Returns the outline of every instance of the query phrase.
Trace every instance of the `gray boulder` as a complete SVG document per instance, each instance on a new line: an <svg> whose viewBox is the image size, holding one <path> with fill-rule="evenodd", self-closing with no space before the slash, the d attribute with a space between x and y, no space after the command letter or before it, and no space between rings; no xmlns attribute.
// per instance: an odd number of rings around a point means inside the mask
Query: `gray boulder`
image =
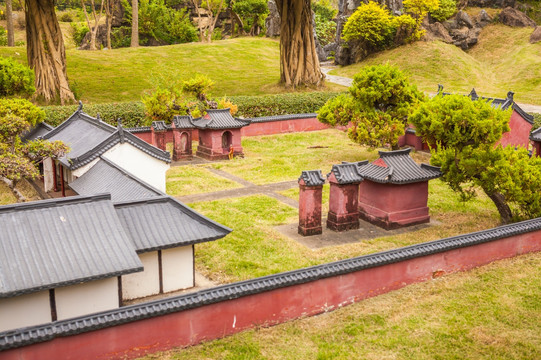
<svg viewBox="0 0 541 360"><path fill-rule="evenodd" d="M484 27L493 21L493 20L484 9L482 9L477 17L477 19L476 20L479 27Z"/></svg>
<svg viewBox="0 0 541 360"><path fill-rule="evenodd" d="M471 29L472 28L474 27L474 24L469 15L465 12L461 10L456 14L456 16L455 21L457 25L457 27L463 27L465 26Z"/></svg>
<svg viewBox="0 0 541 360"><path fill-rule="evenodd" d="M280 16L278 12L275 0L269 0L268 3L269 14L265 20L266 30L266 37L276 37L280 35L280 22L281 24Z"/></svg>
<svg viewBox="0 0 541 360"><path fill-rule="evenodd" d="M503 25L507 25L513 27L535 27L536 25L535 21L530 18L524 13L513 8L507 7L500 12L499 19Z"/></svg>
<svg viewBox="0 0 541 360"><path fill-rule="evenodd" d="M444 25L438 22L434 22L436 23L426 25L425 28L426 32L425 37L425 39L429 41L432 40L440 40L450 44L451 43L453 43L453 38L449 35L449 31L444 27Z"/></svg>
<svg viewBox="0 0 541 360"><path fill-rule="evenodd" d="M516 0L469 0L468 2L468 6L473 7L490 7L495 8L514 7L516 2Z"/></svg>

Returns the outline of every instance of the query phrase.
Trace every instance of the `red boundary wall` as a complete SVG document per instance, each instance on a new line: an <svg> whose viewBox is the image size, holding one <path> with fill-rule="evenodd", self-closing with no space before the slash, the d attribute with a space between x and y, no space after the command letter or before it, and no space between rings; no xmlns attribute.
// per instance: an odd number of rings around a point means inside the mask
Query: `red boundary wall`
<svg viewBox="0 0 541 360"><path fill-rule="evenodd" d="M335 276L326 277L307 282L256 293L176 312L69 336L65 335L51 340L1 352L1 360L46 359L108 359L115 358L130 359L152 352L196 344L202 341L220 338L252 327L274 325L296 318L318 314L367 298L401 288L409 284L425 281L445 273L467 270L496 260L541 250L541 230L496 239L482 243L411 258L397 262L385 264ZM378 256L386 258L387 251ZM236 283L243 287L245 283ZM431 249L430 241L427 246Z"/></svg>

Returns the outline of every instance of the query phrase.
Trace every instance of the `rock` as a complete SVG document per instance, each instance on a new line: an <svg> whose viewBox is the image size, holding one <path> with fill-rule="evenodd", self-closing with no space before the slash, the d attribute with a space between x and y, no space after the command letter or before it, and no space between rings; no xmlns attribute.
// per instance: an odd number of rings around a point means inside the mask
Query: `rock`
<svg viewBox="0 0 541 360"><path fill-rule="evenodd" d="M463 27L459 29L450 30L450 34L453 40L453 44L459 47L464 50L466 50L470 48L478 42L478 38L482 28L476 28L468 29L467 27Z"/></svg>
<svg viewBox="0 0 541 360"><path fill-rule="evenodd" d="M102 48L107 46L106 28L106 24L102 24L98 26L96 38L96 49L98 50ZM81 45L78 49L83 50L90 50L90 39L91 35L89 31L83 39Z"/></svg>
<svg viewBox="0 0 541 360"><path fill-rule="evenodd" d="M524 13L510 7L507 7L500 12L499 19L502 24L507 25L513 27L526 27L530 26L535 27L536 25L535 21L530 18Z"/></svg>
<svg viewBox="0 0 541 360"><path fill-rule="evenodd" d="M426 31L425 38L426 36L426 40L433 40L437 39L443 41L447 43L453 43L453 38L449 35L449 31L445 28L443 24L436 22L437 23L430 24L425 27Z"/></svg>
<svg viewBox="0 0 541 360"><path fill-rule="evenodd" d="M471 7L489 7L496 8L515 7L516 0L469 0L468 2L468 6Z"/></svg>
<svg viewBox="0 0 541 360"><path fill-rule="evenodd" d="M281 24L280 16L278 12L275 0L269 0L268 3L269 14L266 19L265 24L267 29L266 34L267 37L275 37L280 35L280 22Z"/></svg>
<svg viewBox="0 0 541 360"><path fill-rule="evenodd" d="M541 41L541 26L537 26L533 32L530 37L530 43L536 43L540 41Z"/></svg>
<svg viewBox="0 0 541 360"><path fill-rule="evenodd" d="M474 24L469 15L465 12L461 10L456 14L455 21L458 27L462 27L465 26L471 29L472 28L474 27Z"/></svg>
<svg viewBox="0 0 541 360"><path fill-rule="evenodd" d="M324 46L323 48L326 53L329 54L332 52L336 53L336 52L338 45L335 41Z"/></svg>
<svg viewBox="0 0 541 360"><path fill-rule="evenodd" d="M477 23L480 27L484 27L491 22L492 22L492 19L484 9L482 9L477 17Z"/></svg>
<svg viewBox="0 0 541 360"><path fill-rule="evenodd" d="M114 0L111 2L112 14L112 27L119 27L123 25L123 22L125 10L122 4L122 0Z"/></svg>

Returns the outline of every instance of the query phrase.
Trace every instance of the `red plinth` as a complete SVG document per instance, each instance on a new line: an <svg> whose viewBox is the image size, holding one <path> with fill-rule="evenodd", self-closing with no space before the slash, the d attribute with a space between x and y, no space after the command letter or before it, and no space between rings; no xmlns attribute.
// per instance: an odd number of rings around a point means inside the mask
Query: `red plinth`
<svg viewBox="0 0 541 360"><path fill-rule="evenodd" d="M228 159L231 145L233 146L233 156L244 156L241 144L241 128L236 129L199 129L199 142L196 155L211 160L215 160Z"/></svg>
<svg viewBox="0 0 541 360"><path fill-rule="evenodd" d="M387 229L393 229L416 224L426 223L430 222L429 209L427 206L428 194L428 181L402 185L390 184L382 184L366 180L359 185L359 203L358 205L360 217L365 220Z"/></svg>
<svg viewBox="0 0 541 360"><path fill-rule="evenodd" d="M336 231L342 231L359 228L358 196L359 192L359 183L341 184L338 183L334 174L331 174L328 178L330 185L329 210L327 221L327 228Z"/></svg>
<svg viewBox="0 0 541 360"><path fill-rule="evenodd" d="M172 124L173 130L173 161L177 161L183 159L188 159L193 157L192 150L192 129L176 129L174 123Z"/></svg>
<svg viewBox="0 0 541 360"><path fill-rule="evenodd" d="M298 233L304 236L316 235L322 233L322 225L321 221L322 209L322 185L316 186L307 186L302 178L299 181L299 220Z"/></svg>

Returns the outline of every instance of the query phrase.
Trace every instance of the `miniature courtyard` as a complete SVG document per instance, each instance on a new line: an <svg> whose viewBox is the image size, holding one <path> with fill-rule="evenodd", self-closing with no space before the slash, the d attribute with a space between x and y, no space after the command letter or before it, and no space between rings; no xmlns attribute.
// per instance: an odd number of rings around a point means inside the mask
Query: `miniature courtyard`
<svg viewBox="0 0 541 360"><path fill-rule="evenodd" d="M325 130L313 132L253 137L244 137L242 143L246 157L225 161L211 162L198 159L173 163L167 174L167 193L190 206L195 210L234 230L223 239L197 245L195 253L196 270L214 283L228 283L401 247L441 238L490 228L499 225L498 213L490 200L481 194L476 200L464 204L444 183L437 179L430 181L428 202L431 219L430 223L394 230L386 230L361 220L360 229L341 232L332 231L323 226L323 234L306 237L297 234L299 189L298 178L303 170L321 169L324 176L331 171L332 164L378 159L378 152L369 150L350 141L344 132L337 130ZM323 225L327 216L329 196L329 182L323 186ZM411 153L417 163L428 162L429 155L423 152Z"/></svg>

